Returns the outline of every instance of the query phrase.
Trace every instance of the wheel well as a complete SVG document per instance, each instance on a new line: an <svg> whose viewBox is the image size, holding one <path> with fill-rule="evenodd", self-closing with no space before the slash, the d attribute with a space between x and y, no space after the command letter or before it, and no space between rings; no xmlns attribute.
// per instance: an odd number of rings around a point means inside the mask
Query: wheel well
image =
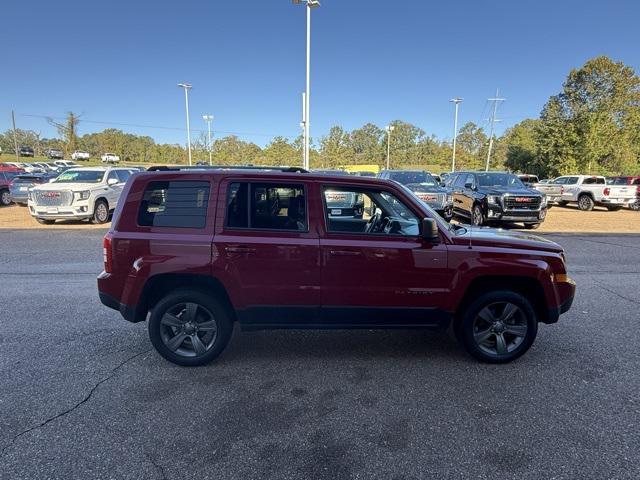
<svg viewBox="0 0 640 480"><path fill-rule="evenodd" d="M587 196L590 197L593 201L594 197L592 192L582 192L578 195L578 199L584 196Z"/></svg>
<svg viewBox="0 0 640 480"><path fill-rule="evenodd" d="M94 207L100 200L104 201L106 203L108 210L109 208L109 204L108 200L104 197L97 197L94 203Z"/></svg>
<svg viewBox="0 0 640 480"><path fill-rule="evenodd" d="M482 276L474 279L468 287L465 294L456 311L456 320L460 319L469 305L479 296L485 293L498 290L506 290L513 291L522 295L530 301L539 321L544 323L548 317L548 313L545 295L542 286L538 280L532 277L516 276Z"/></svg>
<svg viewBox="0 0 640 480"><path fill-rule="evenodd" d="M177 289L196 289L215 296L223 303L234 320L236 319L235 311L232 305L226 290L220 281L216 278L202 275L192 274L160 274L152 277L147 281L142 292L138 306L139 313L144 316L142 320L146 317L147 312L151 310L155 305L159 301L170 292Z"/></svg>

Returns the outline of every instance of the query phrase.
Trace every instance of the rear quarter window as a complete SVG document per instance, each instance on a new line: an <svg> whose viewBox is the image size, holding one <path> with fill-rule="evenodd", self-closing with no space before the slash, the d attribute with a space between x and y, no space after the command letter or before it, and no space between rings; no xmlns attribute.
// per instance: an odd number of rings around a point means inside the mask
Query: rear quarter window
<svg viewBox="0 0 640 480"><path fill-rule="evenodd" d="M138 225L143 226L185 228L205 228L210 191L210 183L203 181L181 181L153 181L148 184L143 195L138 214Z"/></svg>

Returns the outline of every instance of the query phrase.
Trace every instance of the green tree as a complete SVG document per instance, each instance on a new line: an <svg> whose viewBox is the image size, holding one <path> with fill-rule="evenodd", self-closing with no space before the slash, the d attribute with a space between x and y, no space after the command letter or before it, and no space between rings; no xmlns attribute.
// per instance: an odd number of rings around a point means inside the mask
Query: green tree
<svg viewBox="0 0 640 480"><path fill-rule="evenodd" d="M320 139L319 155L321 164L325 168L335 168L352 162L354 155L350 140L350 135L340 126L332 126L328 134Z"/></svg>
<svg viewBox="0 0 640 480"><path fill-rule="evenodd" d="M505 146L506 151L505 166L510 170L517 172L543 174L541 167L537 161L537 144L536 129L540 121L536 119L526 119L507 130L501 139L501 143Z"/></svg>

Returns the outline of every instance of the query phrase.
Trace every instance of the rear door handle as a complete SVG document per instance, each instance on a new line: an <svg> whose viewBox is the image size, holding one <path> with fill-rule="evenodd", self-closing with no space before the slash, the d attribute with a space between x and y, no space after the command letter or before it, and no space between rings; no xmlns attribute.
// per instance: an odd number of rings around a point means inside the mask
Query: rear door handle
<svg viewBox="0 0 640 480"><path fill-rule="evenodd" d="M336 256L357 256L361 255L361 251L349 250L330 250L330 254Z"/></svg>
<svg viewBox="0 0 640 480"><path fill-rule="evenodd" d="M227 246L229 247L225 247L225 252L228 253L242 253L251 254L256 252L256 250L257 249L246 246Z"/></svg>

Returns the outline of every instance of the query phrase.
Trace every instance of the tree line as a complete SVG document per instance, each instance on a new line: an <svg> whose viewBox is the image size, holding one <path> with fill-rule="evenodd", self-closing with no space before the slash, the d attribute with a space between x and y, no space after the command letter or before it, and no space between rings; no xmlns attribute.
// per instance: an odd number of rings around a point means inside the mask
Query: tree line
<svg viewBox="0 0 640 480"><path fill-rule="evenodd" d="M559 93L550 97L538 118L524 120L494 139L490 169L505 169L548 177L571 173L616 174L640 174L640 79L631 67L601 56L570 72ZM69 155L76 149L90 151L95 157L105 152L117 153L123 160L135 163L162 163L183 164L187 162L186 147L175 144L158 144L151 137L131 134L113 128L80 136L76 133L81 119L70 111L63 123L48 121L57 128L59 138L42 138L33 130L17 130L18 145L31 145L39 153L48 148L61 148ZM337 124L327 134L314 141L310 156L311 168L335 168L356 164L373 164L385 167L388 137L384 128L368 123L349 132ZM391 168L419 168L439 172L451 169L452 142L439 139L416 126L396 119L389 147ZM302 157L302 138L274 137L264 148L231 135L214 140L212 147L213 163L221 165L300 165ZM482 126L469 122L460 127L457 139L456 154L456 169L484 169L489 139ZM206 136L202 134L192 142L193 161L208 161ZM10 130L0 135L0 145L5 152L13 151L14 132Z"/></svg>

